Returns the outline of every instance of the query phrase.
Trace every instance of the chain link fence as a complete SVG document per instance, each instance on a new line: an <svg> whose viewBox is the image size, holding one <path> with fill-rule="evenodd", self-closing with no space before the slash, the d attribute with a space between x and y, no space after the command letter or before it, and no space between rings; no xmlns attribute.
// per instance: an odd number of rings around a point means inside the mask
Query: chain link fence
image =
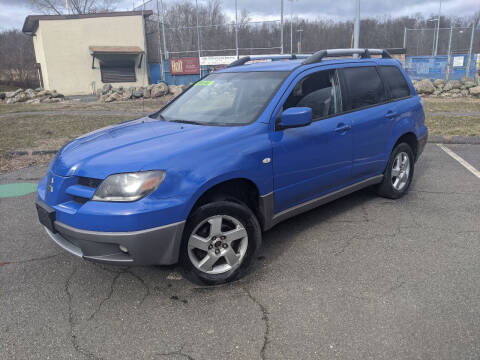
<svg viewBox="0 0 480 360"><path fill-rule="evenodd" d="M405 29L404 40L404 47L407 51L407 56L425 56L429 55L433 56L438 55L461 54L476 53L480 52L480 29L474 29L473 32L471 27L442 28L438 29L433 28L411 29Z"/></svg>
<svg viewBox="0 0 480 360"><path fill-rule="evenodd" d="M154 14L146 19L146 37L149 62L160 62L171 57L233 56L248 55L252 54L257 55L269 54L282 52L282 28L280 19L264 21L251 21L243 14L237 14L238 21L225 18L223 14L215 13L216 9L210 7L210 3L199 2L198 4L170 0L167 5L163 0L150 0L134 8L138 11L152 10ZM213 20L214 24L206 24L203 22ZM199 15L197 20L197 11Z"/></svg>

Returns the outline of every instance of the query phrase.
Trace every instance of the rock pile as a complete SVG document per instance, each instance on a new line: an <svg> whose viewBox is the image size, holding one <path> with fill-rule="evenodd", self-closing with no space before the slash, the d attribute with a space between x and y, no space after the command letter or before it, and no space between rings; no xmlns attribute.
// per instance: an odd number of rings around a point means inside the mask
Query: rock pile
<svg viewBox="0 0 480 360"><path fill-rule="evenodd" d="M59 102L64 100L64 95L56 92L55 90L51 91L40 88L35 89L22 89L20 88L15 91L3 93L4 92L0 92L0 103L11 104L17 103L24 102L28 104L45 103L50 103Z"/></svg>
<svg viewBox="0 0 480 360"><path fill-rule="evenodd" d="M105 84L102 88L98 90L96 94L100 101L104 102L123 101L133 99L152 98L156 98L171 94L175 97L182 93L186 87L185 85L168 85L165 83L160 83L139 87L131 87L127 88L123 87L114 88L111 84Z"/></svg>
<svg viewBox="0 0 480 360"><path fill-rule="evenodd" d="M424 79L420 81L413 81L414 86L418 94L423 95L427 95L441 97L480 97L480 86L477 86L474 81L468 80L453 80L447 81L440 79L438 79L432 82L428 79Z"/></svg>

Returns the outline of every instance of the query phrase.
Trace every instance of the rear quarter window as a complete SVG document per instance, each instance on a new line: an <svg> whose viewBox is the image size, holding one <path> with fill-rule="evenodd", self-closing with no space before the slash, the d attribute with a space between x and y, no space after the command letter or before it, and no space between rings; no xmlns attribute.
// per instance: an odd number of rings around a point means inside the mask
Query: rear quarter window
<svg viewBox="0 0 480 360"><path fill-rule="evenodd" d="M344 110L348 111L363 108L385 102L386 98L385 90L381 79L375 67L373 66L363 66L365 67L345 68L341 69L344 82L343 83L347 91L343 92L345 94L346 98L344 102Z"/></svg>
<svg viewBox="0 0 480 360"><path fill-rule="evenodd" d="M389 97L393 100L398 99L409 97L411 93L410 89L406 80L402 73L397 67L393 66L379 66L378 69L381 76L389 93Z"/></svg>

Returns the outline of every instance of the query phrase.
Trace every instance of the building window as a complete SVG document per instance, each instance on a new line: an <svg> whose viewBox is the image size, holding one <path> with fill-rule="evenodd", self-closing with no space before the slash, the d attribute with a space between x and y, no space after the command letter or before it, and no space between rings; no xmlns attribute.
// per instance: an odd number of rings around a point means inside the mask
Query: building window
<svg viewBox="0 0 480 360"><path fill-rule="evenodd" d="M102 61L100 65L101 75L101 79L103 83L115 83L132 82L136 82L135 64L134 61L122 62L106 62Z"/></svg>

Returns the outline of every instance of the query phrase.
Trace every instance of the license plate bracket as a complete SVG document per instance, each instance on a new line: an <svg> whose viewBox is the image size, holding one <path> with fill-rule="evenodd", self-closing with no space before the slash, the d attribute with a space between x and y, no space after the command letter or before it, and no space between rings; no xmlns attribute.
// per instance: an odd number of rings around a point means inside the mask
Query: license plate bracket
<svg viewBox="0 0 480 360"><path fill-rule="evenodd" d="M56 219L56 214L55 210L43 202L37 201L35 205L36 205L37 213L39 220L39 222L43 225L53 233L57 233L57 232L54 226L54 223Z"/></svg>

